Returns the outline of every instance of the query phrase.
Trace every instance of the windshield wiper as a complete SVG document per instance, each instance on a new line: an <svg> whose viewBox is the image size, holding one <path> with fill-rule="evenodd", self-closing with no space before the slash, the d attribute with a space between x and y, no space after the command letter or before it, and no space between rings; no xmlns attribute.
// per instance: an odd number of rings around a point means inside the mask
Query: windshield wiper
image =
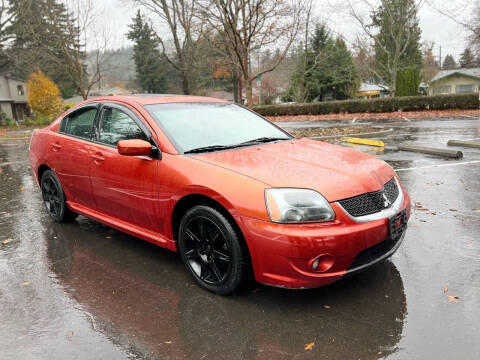
<svg viewBox="0 0 480 360"><path fill-rule="evenodd" d="M229 149L239 146L235 144L236 145L214 145L196 148L185 151L184 154L193 153L210 152L220 150Z"/></svg>
<svg viewBox="0 0 480 360"><path fill-rule="evenodd" d="M283 138L277 137L262 137L258 138L246 141L241 143L240 145L247 145L252 144L263 143L272 141L283 140L289 140L289 138L287 138L281 137Z"/></svg>
<svg viewBox="0 0 480 360"><path fill-rule="evenodd" d="M287 140L290 138L263 137L255 139L236 144L224 145L214 145L196 148L185 151L184 154L193 153L211 152L219 150L232 149L234 148L247 146L253 144L257 144L262 143L279 140Z"/></svg>

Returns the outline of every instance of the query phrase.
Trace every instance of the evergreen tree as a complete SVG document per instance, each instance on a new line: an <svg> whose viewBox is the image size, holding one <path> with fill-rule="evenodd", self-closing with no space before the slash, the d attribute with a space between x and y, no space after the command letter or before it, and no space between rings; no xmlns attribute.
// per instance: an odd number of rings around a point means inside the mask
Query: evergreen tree
<svg viewBox="0 0 480 360"><path fill-rule="evenodd" d="M314 101L323 100L326 94L331 93L334 99L343 99L354 97L356 91L360 85L361 78L353 60L352 54L347 48L346 44L341 38L333 39L330 35L328 30L324 25L316 26L315 31L310 41L305 54L306 60L306 66L303 65L304 58L300 60L296 70L292 76L289 88L282 98L286 101Z"/></svg>
<svg viewBox="0 0 480 360"><path fill-rule="evenodd" d="M418 90L420 83L420 71L416 68L409 68L407 69L403 69L398 71L396 79L396 96L414 96L418 95Z"/></svg>
<svg viewBox="0 0 480 360"><path fill-rule="evenodd" d="M153 30L148 23L145 22L139 9L136 15L129 26L130 31L127 33L127 37L134 42L134 58L136 69L136 73L137 81L144 91L151 93L162 93L166 91L166 67L161 54L158 48L160 44Z"/></svg>
<svg viewBox="0 0 480 360"><path fill-rule="evenodd" d="M476 60L470 48L466 48L462 54L461 55L459 60L459 64L461 68L472 68L476 66Z"/></svg>
<svg viewBox="0 0 480 360"><path fill-rule="evenodd" d="M51 59L62 59L65 63L71 54L85 58L80 50L81 46L78 42L78 30L71 14L67 10L64 4L56 0L10 0L10 12L12 20L8 30L13 34L12 53L14 60L14 67L13 71L17 76L25 78L34 71L39 68L58 85L63 96L68 97L72 96L78 89L67 70Z"/></svg>
<svg viewBox="0 0 480 360"><path fill-rule="evenodd" d="M447 54L442 65L442 69L445 70L452 70L457 68L457 65L452 55L448 54Z"/></svg>
<svg viewBox="0 0 480 360"><path fill-rule="evenodd" d="M314 53L318 54L324 50L327 45L328 42L331 38L330 33L327 27L323 24L316 24L314 34L311 40L310 48Z"/></svg>
<svg viewBox="0 0 480 360"><path fill-rule="evenodd" d="M378 80L384 82L394 89L396 82L396 76L398 71L409 68L416 68L420 69L422 66L422 53L420 47L421 31L417 14L417 8L415 0L382 0L380 5L372 16L372 26L378 28L378 33L375 37L375 52L377 72L380 78Z"/></svg>

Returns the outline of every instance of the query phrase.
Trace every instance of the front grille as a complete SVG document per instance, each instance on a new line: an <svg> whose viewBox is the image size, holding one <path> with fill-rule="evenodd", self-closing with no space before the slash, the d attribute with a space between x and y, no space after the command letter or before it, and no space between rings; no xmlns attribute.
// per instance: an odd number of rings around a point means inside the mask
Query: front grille
<svg viewBox="0 0 480 360"><path fill-rule="evenodd" d="M356 217L368 215L379 212L380 211L389 208L397 198L399 194L399 189L394 178L387 182L381 190L374 192L367 193L357 196L339 201L340 204L351 216Z"/></svg>

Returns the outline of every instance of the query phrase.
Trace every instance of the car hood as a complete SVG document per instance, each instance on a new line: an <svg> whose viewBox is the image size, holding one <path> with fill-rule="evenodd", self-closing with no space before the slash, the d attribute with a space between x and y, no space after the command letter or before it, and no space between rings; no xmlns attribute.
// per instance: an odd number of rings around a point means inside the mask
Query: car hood
<svg viewBox="0 0 480 360"><path fill-rule="evenodd" d="M392 168L382 160L367 154L340 146L306 139L295 139L291 141L285 141L218 152L197 154L193 158L234 171L257 180L274 187L289 187L313 189L319 192L330 202L351 197L367 192L380 190L386 182L392 178L395 174Z"/></svg>

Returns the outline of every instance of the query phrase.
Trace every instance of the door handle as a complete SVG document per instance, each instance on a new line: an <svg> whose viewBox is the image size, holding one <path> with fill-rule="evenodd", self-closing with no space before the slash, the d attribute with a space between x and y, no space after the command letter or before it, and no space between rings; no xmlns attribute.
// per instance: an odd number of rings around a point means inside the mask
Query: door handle
<svg viewBox="0 0 480 360"><path fill-rule="evenodd" d="M50 143L50 145L54 151L57 151L61 149L61 145L57 142L53 142L55 143Z"/></svg>
<svg viewBox="0 0 480 360"><path fill-rule="evenodd" d="M104 161L104 157L103 157L102 153L98 152L98 153L91 155L92 159L96 162L102 162Z"/></svg>

